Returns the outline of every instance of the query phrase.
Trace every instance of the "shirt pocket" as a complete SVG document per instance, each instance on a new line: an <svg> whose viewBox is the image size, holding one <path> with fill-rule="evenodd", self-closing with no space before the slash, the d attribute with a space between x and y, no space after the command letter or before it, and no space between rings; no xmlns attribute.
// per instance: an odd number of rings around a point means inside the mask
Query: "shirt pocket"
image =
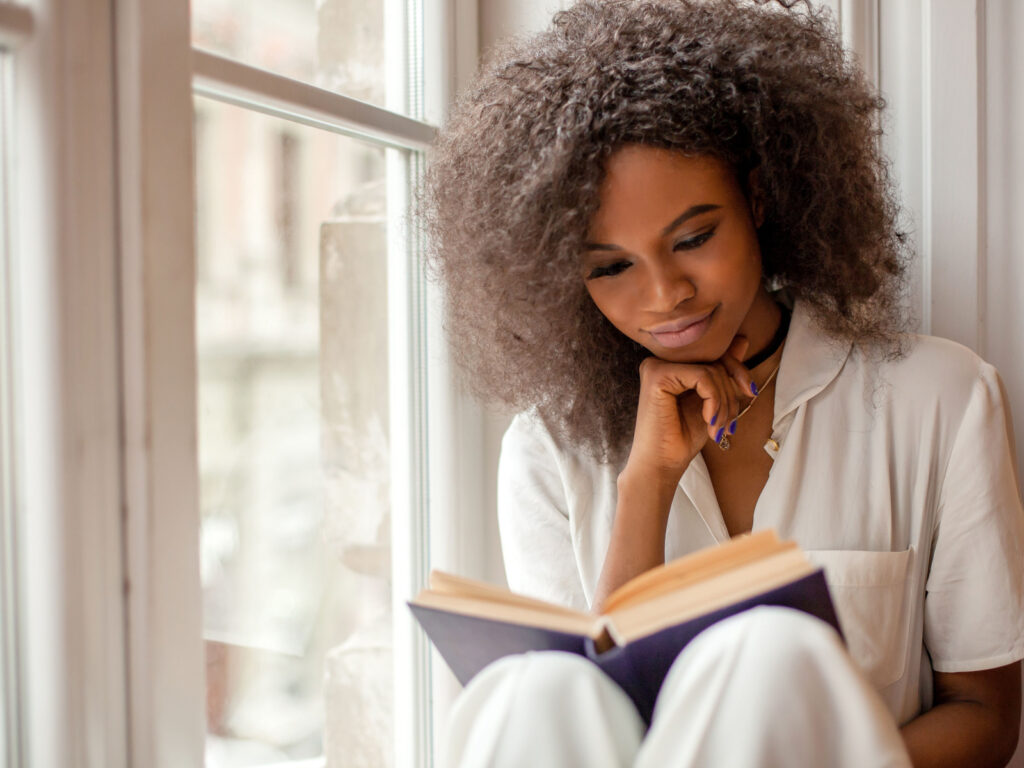
<svg viewBox="0 0 1024 768"><path fill-rule="evenodd" d="M906 664L909 618L907 599L907 584L914 548L903 551L887 552L845 550L819 550L805 551L810 562L824 568L826 578L850 654L876 689L880 690L899 680L903 676Z"/></svg>

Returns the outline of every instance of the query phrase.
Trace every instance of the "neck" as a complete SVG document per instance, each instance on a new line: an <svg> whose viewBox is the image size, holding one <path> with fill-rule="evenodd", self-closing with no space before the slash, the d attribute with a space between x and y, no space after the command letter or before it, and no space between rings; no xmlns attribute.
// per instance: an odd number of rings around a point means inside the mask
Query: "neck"
<svg viewBox="0 0 1024 768"><path fill-rule="evenodd" d="M782 310L762 285L737 333L744 336L750 341L746 358L756 360L771 347L783 318ZM765 375L773 369L781 354L781 344L779 348L766 359L759 362L752 370L756 373L764 371Z"/></svg>

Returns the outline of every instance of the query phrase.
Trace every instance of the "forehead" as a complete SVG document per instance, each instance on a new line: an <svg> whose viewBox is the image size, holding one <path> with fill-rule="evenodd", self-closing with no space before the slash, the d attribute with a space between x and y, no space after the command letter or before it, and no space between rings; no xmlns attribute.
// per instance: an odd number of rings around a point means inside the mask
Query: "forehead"
<svg viewBox="0 0 1024 768"><path fill-rule="evenodd" d="M599 190L599 208L592 219L590 228L592 236L619 228L626 223L641 228L648 224L659 229L685 209L693 205L716 204L725 208L745 203L734 172L727 163L711 156L689 156L673 150L637 145L628 145L615 151L605 164L605 176Z"/></svg>

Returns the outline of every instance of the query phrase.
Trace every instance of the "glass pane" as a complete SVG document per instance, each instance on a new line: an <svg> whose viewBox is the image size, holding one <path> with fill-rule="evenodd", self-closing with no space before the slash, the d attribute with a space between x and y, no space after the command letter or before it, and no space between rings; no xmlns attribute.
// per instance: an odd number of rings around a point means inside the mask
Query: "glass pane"
<svg viewBox="0 0 1024 768"><path fill-rule="evenodd" d="M201 554L207 660L207 765L213 768L309 758L325 753L330 766L385 766L391 764L392 660L390 582L385 149L205 99L197 99L197 326L199 365L199 431L202 517Z"/></svg>
<svg viewBox="0 0 1024 768"><path fill-rule="evenodd" d="M391 23L385 25L385 0L230 0L192 0L192 37L194 46L289 77L300 80L396 111L405 112L404 104L395 104L395 93L388 104L386 61L387 50L401 50L401 26Z"/></svg>

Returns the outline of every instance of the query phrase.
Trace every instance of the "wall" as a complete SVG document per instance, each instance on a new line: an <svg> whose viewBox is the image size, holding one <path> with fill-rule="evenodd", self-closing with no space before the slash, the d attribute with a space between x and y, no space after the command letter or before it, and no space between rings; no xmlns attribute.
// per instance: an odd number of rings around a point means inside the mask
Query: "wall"
<svg viewBox="0 0 1024 768"><path fill-rule="evenodd" d="M985 168L986 279L984 283L984 354L1001 372L1008 390L1014 415L1018 450L1018 472L1024 477L1024 325L1021 297L1024 293L1024 153L1019 140L1024 133L1024 55L1018 42L1024 38L1024 6L1016 0L988 0L986 5L985 68L985 145L987 160Z"/></svg>
<svg viewBox="0 0 1024 768"><path fill-rule="evenodd" d="M985 5L985 30L983 51L985 108L983 113L985 154L983 200L986 248L980 256L985 266L984 292L982 296L983 322L982 354L1001 371L1015 420L1016 444L1018 448L1018 478L1024 476L1024 343L1021 338L1024 327L1024 311L1021 300L1024 289L1024 153L1017 138L1024 135L1024 59L1018 42L1024 38L1024 6L1017 0L989 0ZM1024 746L1019 746L1010 768L1024 768ZM1022 722L1020 742L1024 745L1024 726Z"/></svg>
<svg viewBox="0 0 1024 768"><path fill-rule="evenodd" d="M556 11L570 4L565 0L523 0L516 2L501 0L481 0L479 7L479 36L481 56L486 57L487 50L497 41L508 36L542 29ZM480 576L496 583L505 583L504 570L497 530L496 515L496 471L501 438L510 420L510 414L491 409L485 412L483 419L483 439L484 465L488 470L483 481L484 501L485 507L482 511L487 522L486 530L487 540L482 544L488 555Z"/></svg>

